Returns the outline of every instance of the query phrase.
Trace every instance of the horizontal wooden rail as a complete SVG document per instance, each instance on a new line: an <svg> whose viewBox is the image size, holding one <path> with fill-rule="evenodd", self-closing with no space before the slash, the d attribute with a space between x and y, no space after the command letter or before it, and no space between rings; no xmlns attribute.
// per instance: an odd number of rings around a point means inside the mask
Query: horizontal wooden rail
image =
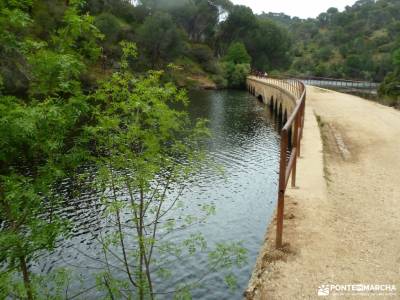
<svg viewBox="0 0 400 300"><path fill-rule="evenodd" d="M273 78L265 76L263 73L258 72L254 72L251 74L262 82L291 94L295 102L295 106L292 112L283 126L281 132L279 181L278 196L277 215L276 238L276 248L282 248L283 225L284 215L284 205L286 188L291 176L291 186L295 188L296 182L297 160L300 155L301 141L303 134L305 112L306 90L304 83L296 79L288 78ZM289 137L293 141L291 150L288 158L289 142ZM288 135L292 133L292 137Z"/></svg>

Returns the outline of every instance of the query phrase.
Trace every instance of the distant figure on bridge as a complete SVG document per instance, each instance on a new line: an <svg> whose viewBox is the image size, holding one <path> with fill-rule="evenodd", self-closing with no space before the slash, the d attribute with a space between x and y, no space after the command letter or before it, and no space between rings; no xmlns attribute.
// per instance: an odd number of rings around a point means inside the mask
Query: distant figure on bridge
<svg viewBox="0 0 400 300"><path fill-rule="evenodd" d="M264 77L268 77L268 73L266 71L264 74Z"/></svg>

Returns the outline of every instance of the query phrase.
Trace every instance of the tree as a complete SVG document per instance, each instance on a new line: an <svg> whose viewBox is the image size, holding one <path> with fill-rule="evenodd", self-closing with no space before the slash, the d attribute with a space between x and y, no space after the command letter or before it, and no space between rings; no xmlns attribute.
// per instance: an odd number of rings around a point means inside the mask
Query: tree
<svg viewBox="0 0 400 300"><path fill-rule="evenodd" d="M145 22L137 31L137 39L139 48L144 54L152 67L160 67L164 64L170 62L182 53L184 48L184 38L183 33L179 30L169 14L161 12L156 12L155 14L146 18Z"/></svg>
<svg viewBox="0 0 400 300"><path fill-rule="evenodd" d="M379 93L381 97L389 98L388 99L389 104L395 106L400 107L400 48L393 52L393 63L395 66L395 70L387 75L382 83L379 88Z"/></svg>
<svg viewBox="0 0 400 300"><path fill-rule="evenodd" d="M225 54L230 44L238 41L244 43L252 61L253 66L258 69L276 69L288 67L290 62L288 54L291 45L289 36L286 29L278 26L273 22L268 19L262 17L258 18L254 15L250 8L243 6L234 6L227 19L222 23L218 39L220 52Z"/></svg>
<svg viewBox="0 0 400 300"><path fill-rule="evenodd" d="M331 48L327 46L320 49L315 53L315 57L317 61L320 61L325 62L329 60L333 53L332 49Z"/></svg>
<svg viewBox="0 0 400 300"><path fill-rule="evenodd" d="M247 52L246 48L243 43L237 42L231 44L227 52L223 59L222 68L224 76L227 82L227 86L231 88L243 88L246 82L246 78L250 72L250 68L251 58Z"/></svg>
<svg viewBox="0 0 400 300"><path fill-rule="evenodd" d="M62 0L42 0L40 1L32 1L31 14L32 19L33 23L32 30L34 34L44 40L48 40L55 29L60 27L62 22L65 11L67 7L66 5L66 1Z"/></svg>
<svg viewBox="0 0 400 300"><path fill-rule="evenodd" d="M245 6L235 5L229 13L228 17L221 25L218 39L219 43L220 52L224 53L230 44L235 41L243 41L257 26L257 20L253 13L251 9Z"/></svg>
<svg viewBox="0 0 400 300"><path fill-rule="evenodd" d="M85 6L85 10L89 11L91 15L98 15L104 13L108 13L113 15L125 22L134 26L142 22L149 14L148 9L141 5L134 6L132 1L128 0L88 0L84 2Z"/></svg>
<svg viewBox="0 0 400 300"><path fill-rule="evenodd" d="M191 44L190 51L191 57L197 62L201 65L206 72L214 73L218 73L217 66L217 60L214 56L213 50L208 46L203 44Z"/></svg>
<svg viewBox="0 0 400 300"><path fill-rule="evenodd" d="M237 42L236 43L232 43L228 49L227 53L224 58L225 61L231 62L235 64L250 64L251 62L251 58L247 52L246 48L243 43Z"/></svg>
<svg viewBox="0 0 400 300"><path fill-rule="evenodd" d="M191 216L182 217L181 221L170 217L171 211L181 208L180 196L193 172L201 168L202 156L202 140L208 136L204 121L199 119L192 128L187 113L169 108L169 103L188 103L184 90L179 90L171 83L161 84L160 79L162 72L151 71L142 77L135 76L129 70L128 58L137 54L135 44L123 43L122 69L100 85L99 89L93 94L92 99L98 109L94 114L96 120L95 125L86 127L88 141L96 140L94 152L101 154L96 161L98 172L97 178L102 200L107 209L102 218L107 218L108 223L116 226L116 231L98 239L103 246L106 269L99 274L98 281L102 283L105 292L113 299L130 298L133 294L139 299L152 299L159 293L188 293L191 283L183 282L171 291L160 291L154 284L154 277L168 278L174 272L168 267L177 260L183 261L197 251L205 251L207 247L205 238L198 234L193 234L181 243L175 243L167 237L176 230L182 230L202 220ZM235 262L242 264L244 257L244 250L238 245L234 243L228 246L220 244L215 250L210 252L210 264L208 272L202 275L197 273L197 282L206 274L219 268L231 266ZM205 216L213 212L214 206L204 204L203 209ZM109 256L117 258L117 266L109 263ZM115 276L114 269L120 274L123 269L125 273L124 278ZM173 198L169 191L172 187L175 192ZM120 196L125 193L128 198Z"/></svg>
<svg viewBox="0 0 400 300"><path fill-rule="evenodd" d="M8 292L16 294L12 297L34 299L39 291L33 284L34 275L28 266L44 251L53 249L57 237L65 231L65 220L52 213L60 202L54 191L54 186L85 160L87 152L81 145L82 123L89 111L78 79L85 69L85 63L94 60L99 51L95 41L101 36L92 24L93 19L79 14L79 1L74 2L66 9L61 26L54 32L49 42L32 40L28 34L31 24L30 12L31 8L31 1L3 1L0 5L0 24L10 24L2 27L2 51L13 51L13 57L24 62L23 70L29 80L29 92L25 98L17 98L7 86L0 92L0 146L2 150L0 154L0 219L3 223L0 229L0 247L1 281L7 282ZM16 288L22 280L23 290Z"/></svg>
<svg viewBox="0 0 400 300"><path fill-rule="evenodd" d="M213 40L219 20L219 10L217 6L210 1L204 0L197 0L195 1L165 1L161 7L171 14L176 22L185 30L190 40L194 42L203 42Z"/></svg>
<svg viewBox="0 0 400 300"><path fill-rule="evenodd" d="M250 65L248 64L234 64L229 62L223 64L224 75L227 80L228 84L228 87L233 88L240 88L240 89L244 87L246 80L247 77L250 71Z"/></svg>
<svg viewBox="0 0 400 300"><path fill-rule="evenodd" d="M28 11L30 8L29 1L21 1L13 3L2 1L0 4L0 54L2 59L0 61L0 76L1 88L6 90L13 94L25 94L28 84L28 79L25 71L26 65L21 49L21 44L28 31L28 25L31 20Z"/></svg>
<svg viewBox="0 0 400 300"><path fill-rule="evenodd" d="M250 32L245 41L245 44L252 58L252 63L255 68L260 70L281 69L288 67L290 63L289 52L291 45L291 41L286 30L276 25L268 20L258 20L256 29Z"/></svg>

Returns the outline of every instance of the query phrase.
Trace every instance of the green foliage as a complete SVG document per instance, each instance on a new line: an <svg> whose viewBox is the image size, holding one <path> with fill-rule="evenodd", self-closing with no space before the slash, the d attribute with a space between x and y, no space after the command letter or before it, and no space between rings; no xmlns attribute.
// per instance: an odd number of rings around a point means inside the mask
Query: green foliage
<svg viewBox="0 0 400 300"><path fill-rule="evenodd" d="M34 26L28 13L30 6L28 1L18 2L10 1L2 4L0 22L12 12L14 20L9 26L2 27L5 38L1 51L10 56L9 66L17 66L23 61L23 72L29 82L24 88L29 88L29 95L19 98L14 95L15 91L12 86L6 84L0 96L0 144L2 150L0 156L0 219L3 223L0 230L0 262L5 272L12 272L16 269L22 270L20 274L8 278L14 282L23 282L19 293L30 299L39 291L35 290L35 277L30 274L29 265L37 259L41 252L53 249L57 237L65 232L67 222L57 215L49 215L49 210L55 210L59 205L59 200L53 190L58 181L70 175L71 171L84 161L88 151L81 147L82 120L89 111L86 101L80 86L79 77L86 63L94 60L99 52L96 41L100 36L92 24L92 19L88 16L83 16L78 13L79 1L71 1L59 28L52 33L50 41L34 40L29 34L29 29ZM9 72L1 75L8 79Z"/></svg>
<svg viewBox="0 0 400 300"><path fill-rule="evenodd" d="M387 97L386 101L390 103L387 103L392 106L396 106L399 105L400 101L400 74L393 72L386 76L384 81L383 82L380 86L379 93L382 97Z"/></svg>
<svg viewBox="0 0 400 300"><path fill-rule="evenodd" d="M159 1L157 8L169 13L174 19L177 25L183 28L191 41L196 43L209 41L213 39L219 22L219 9L216 5L218 3L212 3L206 0L188 1L190 0L182 0L180 1Z"/></svg>
<svg viewBox="0 0 400 300"><path fill-rule="evenodd" d="M245 84L246 80L246 78L250 72L250 65L248 64L235 64L231 62L225 62L227 63L222 63L222 66L224 77L227 81L227 86L231 88L243 88Z"/></svg>
<svg viewBox="0 0 400 300"><path fill-rule="evenodd" d="M384 100L388 105L393 106L400 108L400 48L393 52L393 63L395 67L395 70L387 75L384 80L380 86L379 91L379 95L384 98Z"/></svg>
<svg viewBox="0 0 400 300"><path fill-rule="evenodd" d="M400 69L400 49L397 49L393 54L393 63L397 69Z"/></svg>
<svg viewBox="0 0 400 300"><path fill-rule="evenodd" d="M221 24L221 30L219 39L218 39L220 51L224 54L227 47L233 42L239 41L243 43L251 57L252 64L255 68L260 70L279 69L285 68L290 61L288 54L290 47L290 40L286 29L277 25L270 21L257 18L248 7L241 6L235 6L229 15L226 21Z"/></svg>
<svg viewBox="0 0 400 300"><path fill-rule="evenodd" d="M192 55L198 62L203 64L208 62L214 59L214 56L211 48L206 45L202 44L192 44L190 50Z"/></svg>
<svg viewBox="0 0 400 300"><path fill-rule="evenodd" d="M84 69L85 65L80 59L73 55L69 54L63 54L55 52L51 50L44 49L38 51L29 57L28 61L31 67L32 80L29 91L31 95L40 96L56 95L60 93L69 93L80 90L80 76Z"/></svg>
<svg viewBox="0 0 400 300"><path fill-rule="evenodd" d="M202 44L192 44L190 48L190 52L192 57L201 65L206 72L214 73L218 73L216 59L212 50L209 46Z"/></svg>
<svg viewBox="0 0 400 300"><path fill-rule="evenodd" d="M234 64L250 64L251 62L251 58L247 52L246 48L243 43L237 42L236 43L232 43L228 49L227 53L224 58L223 60L227 62L230 62Z"/></svg>
<svg viewBox="0 0 400 300"><path fill-rule="evenodd" d="M163 68L171 62L180 60L196 73L209 72L224 86L241 87L249 71L251 59L244 46L248 40L233 44L222 67L217 64L216 49L220 46L222 56L228 46L242 38L241 34L259 25L250 9L234 6L228 1L182 1L181 5L175 6L176 2L142 1L136 8L123 0L107 1L91 0L85 5L84 1L40 0L35 1L1 1L0 6L0 53L4 59L0 63L1 92L0 113L0 167L0 218L3 222L0 234L0 261L2 265L0 292L5 298L11 295L21 298L58 298L68 278L65 273L44 278L39 274L33 274L29 266L35 263L43 252L52 250L58 237L68 233L68 223L59 216L47 213L58 209L61 199L54 194L54 187L64 178L77 175L76 168L84 163L94 162L98 169L96 182L106 209L103 217L117 224L118 231L102 238L104 253L118 247L124 254L119 261L126 272L124 279L114 278L109 266L96 277L99 288L111 298L122 298L122 290L134 289L139 298L152 297L152 265L159 266L158 275L166 279L173 274L167 266L173 262L157 261L154 251L160 254L172 253L182 261L199 252L207 252L207 244L203 235L193 234L179 244L161 240L157 234L160 226L166 234L194 225L215 212L215 205L205 203L200 209L203 217L188 215L179 220L165 218L175 206L166 195L171 186L179 190L192 173L199 169L203 158L201 141L209 135L203 119L192 125L186 113L169 108L171 103L187 104L186 93L161 79L162 71L145 71L149 68ZM209 269L213 271L242 264L244 252L238 245L219 245L211 252ZM98 66L99 58L103 59L103 71L117 67L118 71L95 84L87 80ZM176 298L189 298L192 282L184 283L177 291ZM128 213L132 227L124 227L121 221L121 212ZM224 25L219 24L220 12L225 9L231 13ZM142 75L132 74L133 62L141 64ZM117 195L123 190L130 192L128 201L120 199ZM137 42L139 50L130 42L121 43L122 50L116 45L124 38ZM235 279L230 274L226 280L230 286L234 286ZM251 55L257 55L266 48L256 48ZM93 12L96 16L83 13L83 8ZM233 35L229 35L230 28L238 28ZM129 234L134 242L126 246Z"/></svg>
<svg viewBox="0 0 400 300"><path fill-rule="evenodd" d="M102 236L101 241L103 246L106 271L96 278L102 289L112 297L119 297L122 287L128 286L139 299L153 298L155 289L153 278L156 274L165 278L170 277L173 271L169 268L177 258L183 261L197 253L207 251L207 242L202 235L193 233L179 243L167 239L163 241L162 236L186 228L202 221L216 210L214 205L206 204L201 207L203 217L187 215L178 219L170 218L169 213L181 207L176 205L180 195L186 186L185 182L201 167L204 157L202 149L203 140L209 136L204 120L199 120L192 125L186 112L170 109L170 103L186 105L188 100L185 91L177 89L172 83L163 84L160 79L162 71L150 71L142 76L136 76L130 70L128 62L129 58L137 55L135 44L124 42L122 48L121 70L102 82L89 101L97 108L93 111L94 125L84 128L88 142L95 145L93 152L98 156L95 161L98 169L97 182L98 189L102 191L102 199L106 209L102 217L117 226L116 232ZM229 268L241 262L244 253L240 246L228 247L221 244L210 258L212 265ZM121 269L125 271L124 278L114 278L113 265L107 263L107 255L117 256L122 265L117 268L119 275ZM185 295L189 294L187 288L192 286L192 282L182 282L176 297L183 297L182 290L186 290ZM172 187L180 192L174 200L168 197L168 191ZM123 191L128 191L128 199L119 198ZM123 221L122 214L130 220L128 227ZM120 256L114 252L116 247L119 251Z"/></svg>
<svg viewBox="0 0 400 300"><path fill-rule="evenodd" d="M257 20L251 9L248 7L240 5L236 5L229 13L228 17L221 25L221 29L220 38L222 45L221 45L223 49L230 45L234 41L243 41L243 39L249 35L252 31L256 29L257 25Z"/></svg>
<svg viewBox="0 0 400 300"><path fill-rule="evenodd" d="M112 14L111 14L107 12L103 12L95 18L95 24L98 29L104 34L107 44L110 44L118 42L119 36L123 28L123 24L124 24L121 20Z"/></svg>
<svg viewBox="0 0 400 300"><path fill-rule="evenodd" d="M2 85L8 90L14 93L17 93L26 88L27 82L25 71L25 63L20 51L22 46L23 38L27 33L31 20L28 11L30 5L30 1L0 1L0 55L2 59L0 61L0 76L2 79Z"/></svg>
<svg viewBox="0 0 400 300"><path fill-rule="evenodd" d="M328 61L331 57L333 54L333 52L332 48L328 47L322 47L324 48L320 48L315 54L316 59L319 61Z"/></svg>
<svg viewBox="0 0 400 300"><path fill-rule="evenodd" d="M243 43L237 42L231 44L228 50L226 55L223 59L223 63L221 64L223 77L225 78L226 82L226 86L232 88L243 88L246 82L246 78L250 72L250 67L251 57L249 56ZM221 85L225 82L221 81Z"/></svg>
<svg viewBox="0 0 400 300"><path fill-rule="evenodd" d="M273 23L263 20L258 20L249 7L232 4L229 0L210 1L204 0L188 1L190 0L158 1L150 0L138 2L137 6L131 6L124 0L105 1L95 0L89 0L87 6L90 11L97 15L96 23L106 36L103 46L107 61L106 67L110 68L118 63L119 54L115 46L123 39L137 42L140 55L134 68L142 72L150 69L162 69L170 63L174 63L178 60L190 59L200 65L204 73L212 73L212 78L223 84L223 76L222 71L217 62L219 57L224 57L230 45L236 42L244 44L255 68L262 69L284 69L290 62L289 55L290 41L287 31ZM179 77L194 75L189 72L184 74L170 74L176 82L180 83L184 81L188 84L190 80L183 80Z"/></svg>
<svg viewBox="0 0 400 300"><path fill-rule="evenodd" d="M40 1L32 1L31 13L31 17L33 21L34 25L31 30L37 36L44 40L48 40L55 29L59 27L63 19L66 8L67 10L66 2L62 0L42 0Z"/></svg>
<svg viewBox="0 0 400 300"><path fill-rule="evenodd" d="M261 19L257 23L257 29L249 32L249 36L246 40L246 46L253 60L252 61L255 68L259 70L284 69L289 66L291 59L289 56L289 52L291 45L291 41L287 32L287 30L274 24L273 22Z"/></svg>
<svg viewBox="0 0 400 300"><path fill-rule="evenodd" d="M293 51L295 57L291 69L309 75L318 75L326 77L342 77L352 79L372 80L380 82L386 75L394 70L390 60L390 54L396 49L399 38L400 2L392 0L380 0L378 1L358 1L352 6L347 6L343 12L339 13L337 9L331 8L314 19L303 20L286 16L269 14L262 17L272 20L277 20L289 29L295 44ZM324 67L320 68L323 63Z"/></svg>
<svg viewBox="0 0 400 300"><path fill-rule="evenodd" d="M237 280L236 276L233 275L233 274L229 274L225 276L225 281L230 289L233 290L235 290L237 285Z"/></svg>
<svg viewBox="0 0 400 300"><path fill-rule="evenodd" d="M183 33L176 25L173 21L171 16L165 13L158 12L153 15L148 17L143 24L137 31L137 37L138 45L148 62L153 68L161 66L162 62L173 60L183 53L184 45L183 41L184 37Z"/></svg>

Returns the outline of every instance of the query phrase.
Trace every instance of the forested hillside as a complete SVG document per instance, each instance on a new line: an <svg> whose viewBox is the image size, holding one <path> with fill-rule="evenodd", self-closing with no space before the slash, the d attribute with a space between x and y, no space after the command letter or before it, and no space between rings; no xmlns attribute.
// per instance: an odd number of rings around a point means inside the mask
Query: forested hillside
<svg viewBox="0 0 400 300"><path fill-rule="evenodd" d="M166 74L179 85L190 86L191 84L208 86L233 87L242 83L245 73L249 71L250 66L235 66L223 59L230 45L237 42L244 44L253 64L262 69L286 69L290 63L290 41L286 30L269 21L257 19L250 8L234 5L228 0L144 0L140 1L122 0L90 0L86 1L78 1L83 13L88 13L94 19L93 23L104 36L101 42L102 52L97 67L88 73L89 79L94 79L118 67L120 54L119 41L126 40L136 43L139 51L139 56L134 65L135 69L140 72L150 69L164 69L173 62L175 68L168 68ZM42 0L32 2L30 13L32 20L30 35L34 38L45 40L58 28L65 12L67 0ZM3 63L0 70L6 85L21 92L26 88L26 78L11 66Z"/></svg>
<svg viewBox="0 0 400 300"><path fill-rule="evenodd" d="M292 18L283 14L263 14L259 18L272 20L289 29L294 42L293 53L293 61L290 71L294 73L340 78L348 78L370 80L381 82L388 73L394 70L393 61L393 52L400 47L400 0L359 0L352 6L347 6L343 12L339 12L336 8L331 8L314 19L303 20L298 18Z"/></svg>
<svg viewBox="0 0 400 300"><path fill-rule="evenodd" d="M395 71L393 60L395 50L400 48L400 2L396 0L361 0L341 12L333 8L313 19L304 20L282 14L270 13L256 16L248 7L235 5L228 0L144 0L140 1L122 0L89 0L79 1L82 12L90 14L94 24L102 34L100 59L81 78L87 87L106 74L117 68L120 55L119 41L127 40L137 44L139 55L133 66L138 73L151 69L165 69L165 77L181 86L226 87L237 87L243 84L244 77L252 65L255 69L296 74L354 79L372 80L380 82L390 73ZM57 29L65 11L66 0L42 0L32 2L30 13L33 20L30 31L30 36L43 40L48 39L52 32ZM11 60L0 64L0 71L5 86L17 93L27 93L27 79L21 68L15 68ZM237 42L242 43L251 60L233 63L225 58L230 46Z"/></svg>
<svg viewBox="0 0 400 300"><path fill-rule="evenodd" d="M185 85L189 84L191 79L203 81L211 80L220 86L237 86L244 74L250 68L235 67L224 59L230 45L237 42L243 43L251 58L252 64L265 69L283 69L289 66L290 60L288 55L290 47L290 41L285 30L268 21L257 19L250 8L234 5L228 0L209 1L205 0L173 0L139 1L136 6L130 5L129 1L119 0L102 1L98 0L89 0L86 8L96 17L96 25L106 36L103 46L109 67L118 55L115 45L119 39L128 39L136 42L141 55L137 65L140 70L151 68L162 68L168 64L173 62L179 69L171 72L172 78Z"/></svg>

